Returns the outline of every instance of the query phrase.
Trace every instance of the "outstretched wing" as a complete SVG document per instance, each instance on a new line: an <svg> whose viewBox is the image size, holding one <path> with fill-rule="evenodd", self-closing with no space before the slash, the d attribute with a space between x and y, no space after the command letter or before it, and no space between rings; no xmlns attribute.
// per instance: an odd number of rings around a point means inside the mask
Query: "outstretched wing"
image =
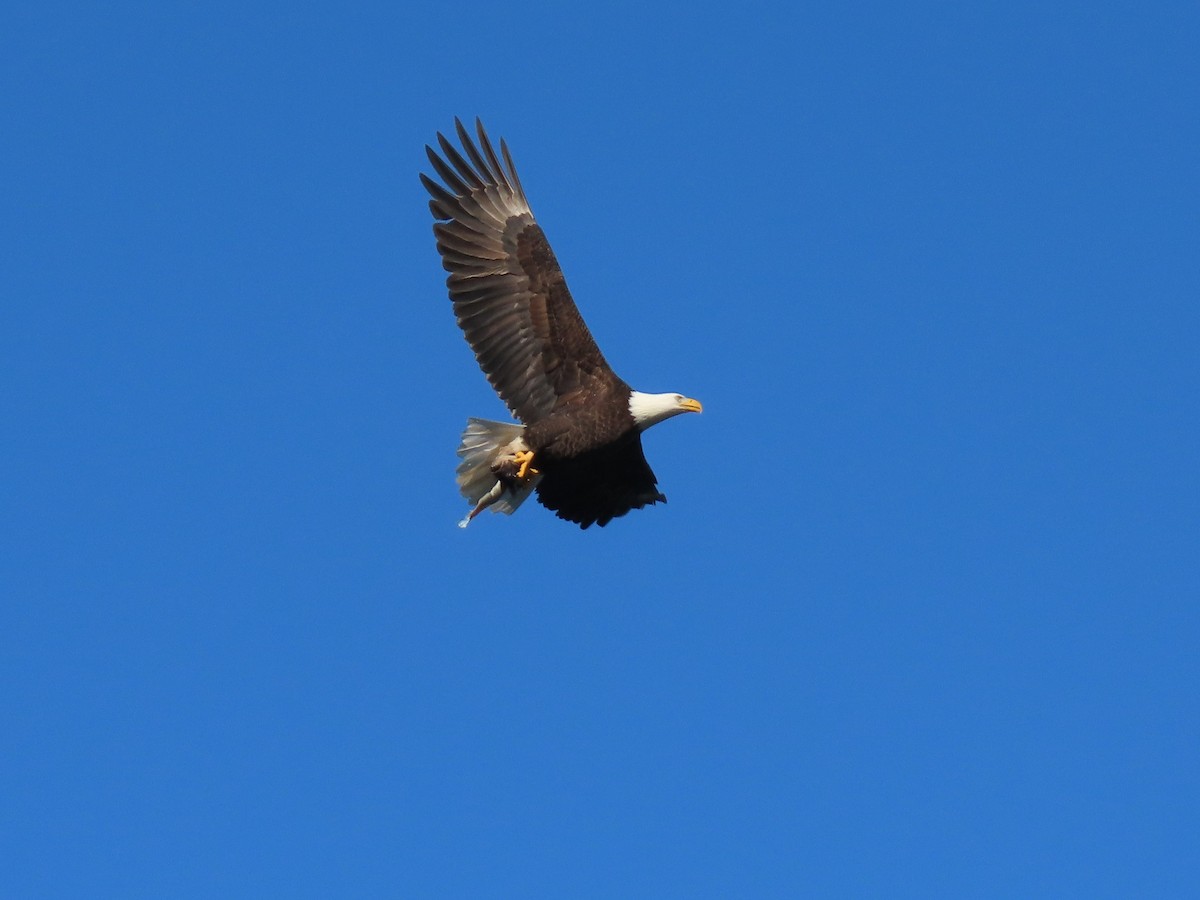
<svg viewBox="0 0 1200 900"><path fill-rule="evenodd" d="M618 442L558 463L541 477L536 488L539 502L561 518L578 523L584 530L594 523L602 527L614 518L656 502L666 502L666 496L657 490L657 479L644 457L640 434L634 432Z"/></svg>
<svg viewBox="0 0 1200 900"><path fill-rule="evenodd" d="M547 416L561 398L570 396L597 379L616 379L573 302L551 247L531 211L505 142L500 143L502 165L480 121L476 120L478 147L462 124L456 118L456 128L465 156L439 132L440 155L427 145L429 160L444 185L421 173L421 180L430 194L437 247L449 276L446 281L457 319L489 382L516 417L528 424Z"/></svg>

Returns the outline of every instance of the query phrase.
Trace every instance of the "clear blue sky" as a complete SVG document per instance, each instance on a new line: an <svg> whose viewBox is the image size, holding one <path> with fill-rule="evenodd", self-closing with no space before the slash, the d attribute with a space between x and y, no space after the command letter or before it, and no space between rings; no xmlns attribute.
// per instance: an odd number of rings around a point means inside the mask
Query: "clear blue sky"
<svg viewBox="0 0 1200 900"><path fill-rule="evenodd" d="M1200 417L1199 15L1194 4L483 4L28 4L0 22L0 595L0 894L16 897L789 897L1166 897L1200 893ZM467 415L503 415L452 321L422 188L423 146L458 116L479 116L511 145L533 206L608 359L637 388L698 396L707 411L656 427L646 449L670 503L583 533L534 504L459 531L454 450Z"/></svg>

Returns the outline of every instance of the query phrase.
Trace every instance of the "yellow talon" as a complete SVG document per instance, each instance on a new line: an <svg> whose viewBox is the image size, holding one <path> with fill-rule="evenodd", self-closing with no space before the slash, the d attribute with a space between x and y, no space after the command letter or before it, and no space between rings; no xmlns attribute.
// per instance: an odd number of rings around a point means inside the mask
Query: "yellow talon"
<svg viewBox="0 0 1200 900"><path fill-rule="evenodd" d="M517 480L524 480L527 476L539 474L537 470L532 468L531 464L535 454L531 451L518 451L514 457L514 462L518 464L519 468L516 476Z"/></svg>

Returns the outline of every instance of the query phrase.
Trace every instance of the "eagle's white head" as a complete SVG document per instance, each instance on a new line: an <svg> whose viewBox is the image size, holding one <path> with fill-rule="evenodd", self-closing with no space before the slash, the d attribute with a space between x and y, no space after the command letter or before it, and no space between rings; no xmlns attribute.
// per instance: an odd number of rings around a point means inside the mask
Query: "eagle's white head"
<svg viewBox="0 0 1200 900"><path fill-rule="evenodd" d="M702 406L700 402L677 393L643 393L635 390L630 393L629 411L639 429L643 431L651 426L676 415L687 412L702 412Z"/></svg>

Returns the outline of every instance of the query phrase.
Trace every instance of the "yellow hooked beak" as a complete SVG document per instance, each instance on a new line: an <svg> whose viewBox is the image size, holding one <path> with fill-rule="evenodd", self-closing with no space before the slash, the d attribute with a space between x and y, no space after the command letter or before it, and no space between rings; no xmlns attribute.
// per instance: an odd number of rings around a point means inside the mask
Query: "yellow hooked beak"
<svg viewBox="0 0 1200 900"><path fill-rule="evenodd" d="M686 398L679 402L680 408L685 411L700 413L703 409L702 405L697 399Z"/></svg>

